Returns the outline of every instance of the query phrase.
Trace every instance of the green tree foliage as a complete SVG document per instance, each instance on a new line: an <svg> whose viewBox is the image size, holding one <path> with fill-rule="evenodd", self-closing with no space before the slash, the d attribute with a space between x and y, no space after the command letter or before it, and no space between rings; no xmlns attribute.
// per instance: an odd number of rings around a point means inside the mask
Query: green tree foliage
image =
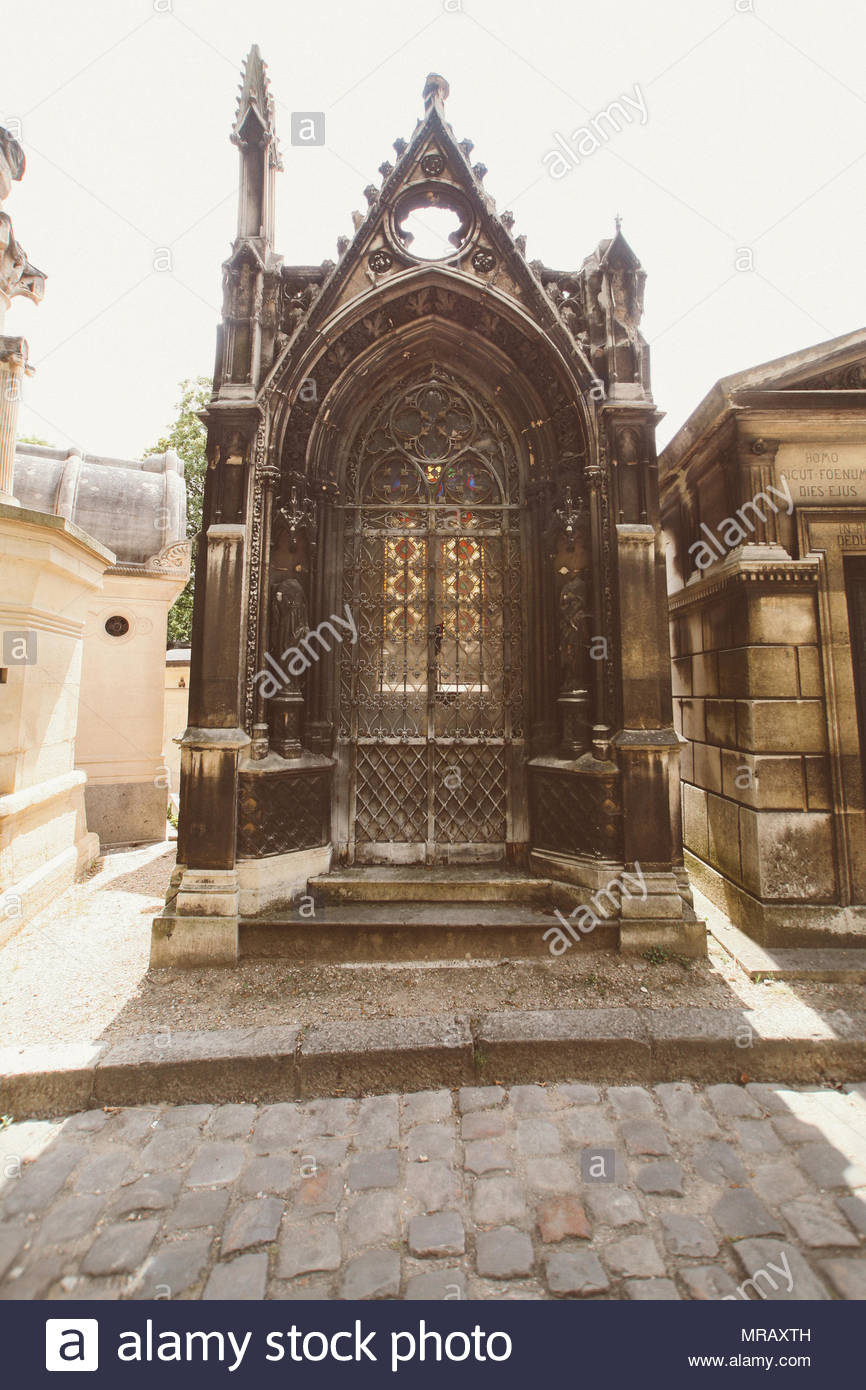
<svg viewBox="0 0 866 1390"><path fill-rule="evenodd" d="M181 397L177 403L177 416L168 433L146 451L145 457L173 449L184 463L187 499L187 535L196 538L201 528L203 494L206 469L206 430L198 415L210 399L212 384L209 378L201 376L180 382ZM191 639L194 587L194 567L196 543L193 539L193 571L187 584L168 613L167 642L175 646L188 645Z"/></svg>
<svg viewBox="0 0 866 1390"><path fill-rule="evenodd" d="M46 447L57 447L49 441L34 434L20 435L17 439L17 443L22 443Z"/></svg>

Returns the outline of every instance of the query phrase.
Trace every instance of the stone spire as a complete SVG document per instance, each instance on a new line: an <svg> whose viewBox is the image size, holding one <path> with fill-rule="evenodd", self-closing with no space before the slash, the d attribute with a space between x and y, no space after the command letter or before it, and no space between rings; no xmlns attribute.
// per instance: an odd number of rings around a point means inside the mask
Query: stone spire
<svg viewBox="0 0 866 1390"><path fill-rule="evenodd" d="M423 91L424 109L426 116L433 109L437 110L444 117L444 104L449 95L450 89L447 80L439 74L431 73L427 77Z"/></svg>
<svg viewBox="0 0 866 1390"><path fill-rule="evenodd" d="M250 112L254 112L262 128L273 130L273 102L270 92L266 69L257 44L253 44L244 62L232 138L236 143L243 138L243 130Z"/></svg>
<svg viewBox="0 0 866 1390"><path fill-rule="evenodd" d="M270 244L273 240L274 174L283 169L276 133L275 110L266 68L257 45L253 45L245 60L231 139L240 151L240 175L238 237L264 237Z"/></svg>
<svg viewBox="0 0 866 1390"><path fill-rule="evenodd" d="M21 378L33 372L28 366L27 342L21 337L4 336L0 332L0 504L17 505L12 494L15 439ZM22 296L38 303L44 295L45 275L30 263L25 252L15 238L9 215L0 209L0 330L4 327L6 313L13 297ZM13 182L20 181L24 174L26 162L22 147L7 129L0 127L0 202L8 196Z"/></svg>

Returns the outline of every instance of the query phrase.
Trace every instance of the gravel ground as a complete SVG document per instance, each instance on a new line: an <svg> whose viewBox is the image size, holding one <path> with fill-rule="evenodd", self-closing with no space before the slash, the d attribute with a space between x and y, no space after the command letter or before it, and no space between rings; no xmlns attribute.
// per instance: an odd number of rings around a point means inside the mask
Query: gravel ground
<svg viewBox="0 0 866 1390"><path fill-rule="evenodd" d="M100 858L92 871L23 927L0 951L0 1045L28 1045L89 1041L99 1038L138 992L147 971L152 917L161 910L175 855L175 844L164 843L133 850L112 852Z"/></svg>
<svg viewBox="0 0 866 1390"><path fill-rule="evenodd" d="M712 939L708 961L650 960L576 948L557 960L434 963L421 965L308 965L276 959L249 960L234 968L147 971L151 920L161 908L174 860L174 845L166 843L104 855L93 873L29 923L0 952L0 1045L24 1046L97 1040L150 1032L312 1022L357 1017L395 1017L463 1010L479 1013L496 1010L626 1006L744 1008L796 1015L862 1008L862 986L805 982L753 984Z"/></svg>

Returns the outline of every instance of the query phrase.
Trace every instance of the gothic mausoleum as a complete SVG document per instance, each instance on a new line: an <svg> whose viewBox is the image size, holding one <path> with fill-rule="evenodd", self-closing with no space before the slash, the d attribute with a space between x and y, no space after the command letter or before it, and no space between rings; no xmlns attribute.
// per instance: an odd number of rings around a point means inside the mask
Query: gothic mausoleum
<svg viewBox="0 0 866 1390"><path fill-rule="evenodd" d="M288 267L274 249L274 186L281 162L265 68L255 47L246 61L233 134L240 162L239 230L224 271L224 303L208 422L208 468L197 562L188 726L183 736L178 865L164 914L154 924L152 964L232 960L247 949L340 955L366 948L406 955L431 932L438 952L484 951L478 936L545 953L553 906L573 916L582 903L600 903L598 938L630 951L661 943L693 955L705 949L682 864L677 734L673 728L666 588L647 346L640 332L645 274L619 228L574 270L526 260L524 240L484 188L486 170L445 120L446 81L431 74L424 89L424 113L409 141L398 139L335 261ZM449 227L440 242L424 238L425 221Z"/></svg>

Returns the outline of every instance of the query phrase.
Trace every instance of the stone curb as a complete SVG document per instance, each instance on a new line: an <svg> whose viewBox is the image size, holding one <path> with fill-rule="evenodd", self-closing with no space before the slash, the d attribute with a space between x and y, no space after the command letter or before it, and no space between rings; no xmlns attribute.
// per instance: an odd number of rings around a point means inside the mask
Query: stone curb
<svg viewBox="0 0 866 1390"><path fill-rule="evenodd" d="M579 1079L588 1082L730 1081L753 1080L806 1084L836 1078L851 1081L866 1079L866 1011L822 1017L811 1011L795 1018L737 1010L624 1008L490 1013L471 1021L467 1013L380 1020L350 1020L300 1029L292 1026L145 1035L112 1043L0 1050L0 1112L18 1119L51 1117L97 1106L297 1100L336 1094L369 1094L482 1084Z"/></svg>

